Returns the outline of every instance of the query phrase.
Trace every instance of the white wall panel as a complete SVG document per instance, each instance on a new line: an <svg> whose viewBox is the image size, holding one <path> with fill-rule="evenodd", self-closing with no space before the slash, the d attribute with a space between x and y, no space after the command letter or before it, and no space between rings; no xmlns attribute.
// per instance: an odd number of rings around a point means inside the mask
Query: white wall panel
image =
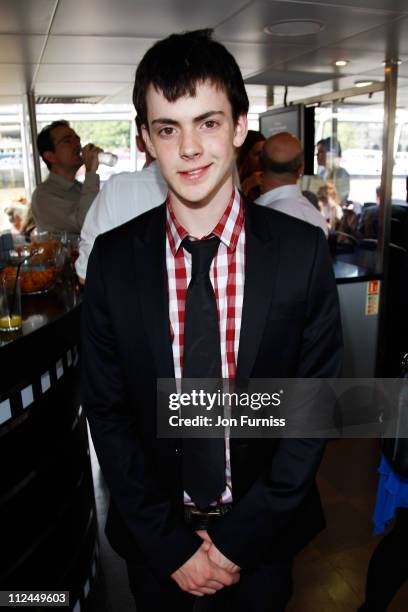
<svg viewBox="0 0 408 612"><path fill-rule="evenodd" d="M226 19L247 4L247 0L208 0L198 3L188 0L128 0L60 0L52 30L52 34L82 34L91 35L97 33L103 35L132 35L144 37L161 37L170 33L185 30L213 27Z"/></svg>

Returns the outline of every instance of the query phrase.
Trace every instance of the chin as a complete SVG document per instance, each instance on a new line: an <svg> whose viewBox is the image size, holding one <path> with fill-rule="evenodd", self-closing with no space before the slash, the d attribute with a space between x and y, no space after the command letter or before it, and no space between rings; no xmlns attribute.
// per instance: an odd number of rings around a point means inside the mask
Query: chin
<svg viewBox="0 0 408 612"><path fill-rule="evenodd" d="M225 183L225 179L220 181L202 184L198 183L187 186L185 185L175 185L174 192L182 199L194 203L198 203L207 199L215 196L219 191L223 189Z"/></svg>
<svg viewBox="0 0 408 612"><path fill-rule="evenodd" d="M184 193L179 195L180 199L188 204L195 205L198 207L203 204L205 204L212 198L214 194L214 190L203 190L193 193Z"/></svg>

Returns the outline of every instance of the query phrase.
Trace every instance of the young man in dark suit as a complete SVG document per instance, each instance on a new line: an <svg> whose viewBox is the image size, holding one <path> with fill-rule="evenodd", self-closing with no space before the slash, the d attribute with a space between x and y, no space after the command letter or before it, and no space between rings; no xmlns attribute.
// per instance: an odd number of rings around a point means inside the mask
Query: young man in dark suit
<svg viewBox="0 0 408 612"><path fill-rule="evenodd" d="M218 377L237 379L285 377L334 377L340 373L341 335L336 288L323 231L283 214L247 203L233 184L234 151L243 143L247 130L248 101L239 67L228 51L206 30L171 36L153 45L137 68L134 92L135 108L142 122L144 139L168 184L168 197L163 205L97 238L89 263L83 310L83 403L100 463L112 496L106 531L113 547L127 560L130 583L139 611L192 610L196 597L204 597L208 609L282 612L291 593L291 566L294 555L325 525L314 478L325 446L321 439L228 439L213 447L157 437L156 388L157 378Z"/></svg>

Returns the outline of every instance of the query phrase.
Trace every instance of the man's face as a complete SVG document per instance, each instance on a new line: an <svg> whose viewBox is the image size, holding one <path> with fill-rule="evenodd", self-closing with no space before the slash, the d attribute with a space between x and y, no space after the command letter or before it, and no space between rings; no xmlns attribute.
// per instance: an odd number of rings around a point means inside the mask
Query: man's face
<svg viewBox="0 0 408 612"><path fill-rule="evenodd" d="M72 128L65 126L58 126L51 131L51 135L54 145L54 151L47 151L45 154L48 161L54 166L66 169L78 169L83 163L81 152L81 142L79 137Z"/></svg>
<svg viewBox="0 0 408 612"><path fill-rule="evenodd" d="M232 172L234 160L234 147L239 147L245 139L247 131L247 123L246 116L239 117L235 126L232 117L231 105L225 92L208 82L197 85L195 97L185 96L171 103L150 85L146 95L149 131L143 126L143 136L151 154L158 159L162 173L168 183L171 197L187 205L204 206L218 196L229 198L232 188Z"/></svg>
<svg viewBox="0 0 408 612"><path fill-rule="evenodd" d="M326 151L324 146L320 144L320 145L317 146L316 152L317 162L319 166L321 166L325 167L326 165Z"/></svg>

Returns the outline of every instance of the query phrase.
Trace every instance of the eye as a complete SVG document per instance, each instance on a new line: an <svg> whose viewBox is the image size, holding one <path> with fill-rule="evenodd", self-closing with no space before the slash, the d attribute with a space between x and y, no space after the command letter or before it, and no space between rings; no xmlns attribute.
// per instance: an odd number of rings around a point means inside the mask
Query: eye
<svg viewBox="0 0 408 612"><path fill-rule="evenodd" d="M216 121L211 119L205 121L204 126L207 129L213 129L219 125L220 124Z"/></svg>
<svg viewBox="0 0 408 612"><path fill-rule="evenodd" d="M175 129L173 127L169 126L164 126L166 127L162 127L158 132L159 135L162 136L166 137L171 136L175 133Z"/></svg>

